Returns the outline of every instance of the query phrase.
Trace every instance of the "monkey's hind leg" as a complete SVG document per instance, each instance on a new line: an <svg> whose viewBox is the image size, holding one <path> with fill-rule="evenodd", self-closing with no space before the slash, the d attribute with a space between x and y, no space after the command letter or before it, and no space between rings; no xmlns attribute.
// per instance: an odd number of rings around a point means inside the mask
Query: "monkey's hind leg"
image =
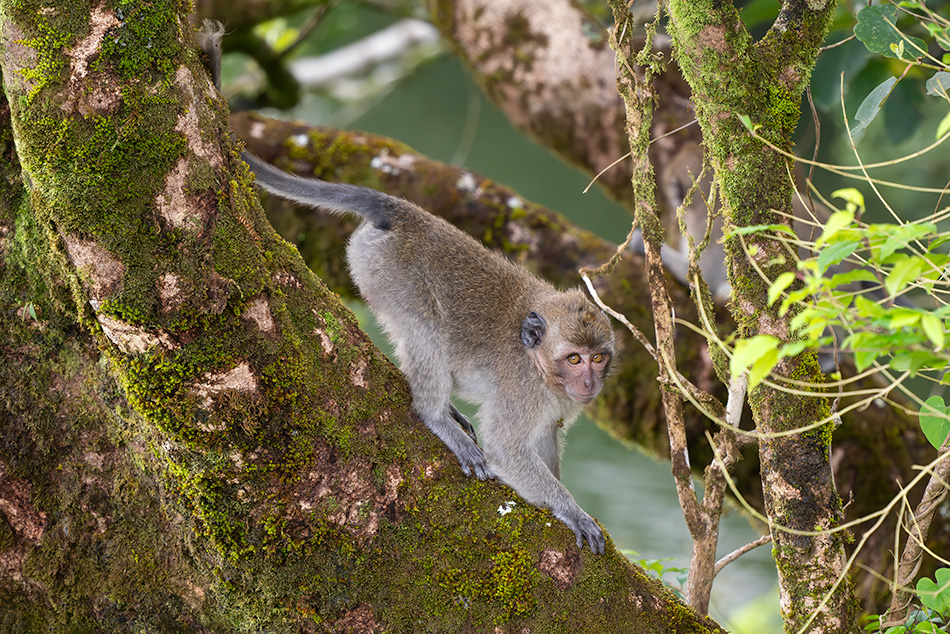
<svg viewBox="0 0 950 634"><path fill-rule="evenodd" d="M481 480L491 479L495 477L487 465L481 449L476 444L474 430L470 422L451 403L452 378L435 336L422 336L420 332L415 332L413 337L408 337L389 331L396 343L396 352L402 370L409 381L413 399L413 407L426 426L441 439L457 458L465 474L474 476ZM409 339L423 343L423 345L398 345Z"/></svg>

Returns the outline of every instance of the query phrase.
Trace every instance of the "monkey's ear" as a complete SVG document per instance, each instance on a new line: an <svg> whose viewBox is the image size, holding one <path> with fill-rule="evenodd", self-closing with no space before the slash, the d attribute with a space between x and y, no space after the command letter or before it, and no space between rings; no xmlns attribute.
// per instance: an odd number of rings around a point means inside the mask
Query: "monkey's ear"
<svg viewBox="0 0 950 634"><path fill-rule="evenodd" d="M535 312L531 311L522 323L521 339L525 346L529 348L536 347L540 342L545 332L546 324L545 319Z"/></svg>

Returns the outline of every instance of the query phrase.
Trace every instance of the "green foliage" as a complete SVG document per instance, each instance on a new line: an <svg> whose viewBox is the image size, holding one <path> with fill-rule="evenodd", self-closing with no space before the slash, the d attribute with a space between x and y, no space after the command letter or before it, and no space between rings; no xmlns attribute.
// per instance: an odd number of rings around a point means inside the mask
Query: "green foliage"
<svg viewBox="0 0 950 634"><path fill-rule="evenodd" d="M885 101L890 94L897 82L897 78L892 76L887 78L873 90L871 92L860 105L856 113L855 118L859 123L851 128L852 134L857 134L869 125L881 110Z"/></svg>
<svg viewBox="0 0 950 634"><path fill-rule="evenodd" d="M686 583L689 571L689 567L675 566L668 566L668 562L675 561L675 558L665 558L659 559L641 558L639 552L632 550L619 550L627 559L643 568L649 575L662 582L673 590L678 596L683 597L682 589Z"/></svg>
<svg viewBox="0 0 950 634"><path fill-rule="evenodd" d="M903 623L891 626L885 629L882 623L883 617L877 615L872 617L864 629L870 632L878 632L882 634L934 634L947 632L947 617L950 613L950 568L941 568L936 571L935 576L936 582L926 577L920 579L916 586L916 592L923 607L911 611Z"/></svg>
<svg viewBox="0 0 950 634"><path fill-rule="evenodd" d="M902 304L901 298L912 290L933 294L950 257L932 249L943 242L934 224L926 222L858 225L851 210L835 212L816 243L817 255L798 262L801 286L785 294L780 310L784 315L793 306L803 306L791 322L797 333L811 348L828 344L826 329L833 325L843 326L848 334L841 346L854 351L857 369L864 370L881 357L888 357L892 369L915 373L925 369L941 369L950 362L945 335L950 306L943 305L933 310ZM873 301L857 284L873 284L872 290L885 291L884 301ZM790 284L791 279L777 279L771 295L775 301ZM849 268L837 266L847 258L866 263L866 267Z"/></svg>
<svg viewBox="0 0 950 634"><path fill-rule="evenodd" d="M730 360L730 372L735 376L740 374L749 367L749 388L753 387L762 381L771 371L780 359L779 350L780 340L770 335L758 335L751 338L737 341L735 347L733 355Z"/></svg>
<svg viewBox="0 0 950 634"><path fill-rule="evenodd" d="M920 411L920 423L922 430L930 444L939 449L946 440L950 431L950 416L948 416L948 407L941 396L935 395L927 399Z"/></svg>
<svg viewBox="0 0 950 634"><path fill-rule="evenodd" d="M881 5L864 7L857 15L857 23L854 28L854 34L872 52L888 57L909 60L916 59L922 56L926 48L925 42L919 38L902 34L896 27L896 19L897 7L885 4Z"/></svg>
<svg viewBox="0 0 950 634"><path fill-rule="evenodd" d="M919 580L916 586L917 592L923 605L930 610L937 612L943 615L950 615L950 568L940 568L935 573L936 582L926 577Z"/></svg>
<svg viewBox="0 0 950 634"><path fill-rule="evenodd" d="M878 632L882 634L937 634L946 633L945 622L941 616L925 610L913 610L905 621L901 624L885 628L882 623L882 617L877 615L872 617L864 629L869 632Z"/></svg>

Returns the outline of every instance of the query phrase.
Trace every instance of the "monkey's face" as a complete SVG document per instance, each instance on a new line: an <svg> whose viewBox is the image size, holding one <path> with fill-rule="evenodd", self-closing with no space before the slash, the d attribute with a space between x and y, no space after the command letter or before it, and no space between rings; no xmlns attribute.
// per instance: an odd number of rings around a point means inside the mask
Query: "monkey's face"
<svg viewBox="0 0 950 634"><path fill-rule="evenodd" d="M595 398L601 389L610 364L611 352L605 349L592 349L584 347L574 347L554 352L541 347L533 351L536 363L546 384L551 388L563 392L570 400L580 404L587 404Z"/></svg>
<svg viewBox="0 0 950 634"><path fill-rule="evenodd" d="M601 389L613 355L614 347L613 333L605 316L596 311L578 294L565 293L557 296L561 304L547 310L547 317L533 310L522 323L521 340L533 357L545 384L551 389L564 394L573 402L585 404L594 399Z"/></svg>
<svg viewBox="0 0 950 634"><path fill-rule="evenodd" d="M573 401L583 404L588 403L596 397L602 387L611 356L608 351L583 348L575 351L570 352L560 358L554 360L554 373L565 393Z"/></svg>

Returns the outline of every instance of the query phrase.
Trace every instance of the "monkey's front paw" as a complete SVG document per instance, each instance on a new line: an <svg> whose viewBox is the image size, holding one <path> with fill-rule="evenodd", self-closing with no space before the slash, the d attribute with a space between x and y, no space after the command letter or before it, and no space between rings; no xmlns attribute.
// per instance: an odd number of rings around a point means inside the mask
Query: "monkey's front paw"
<svg viewBox="0 0 950 634"><path fill-rule="evenodd" d="M576 542L579 549L583 549L583 542L586 538L593 554L603 554L605 551L605 538L602 530L593 518L579 509L580 513L560 518L576 534Z"/></svg>
<svg viewBox="0 0 950 634"><path fill-rule="evenodd" d="M480 448L473 444L469 447L466 447L460 451L455 453L464 473L469 476L473 475L480 480L495 479L495 475L487 465L482 452Z"/></svg>

